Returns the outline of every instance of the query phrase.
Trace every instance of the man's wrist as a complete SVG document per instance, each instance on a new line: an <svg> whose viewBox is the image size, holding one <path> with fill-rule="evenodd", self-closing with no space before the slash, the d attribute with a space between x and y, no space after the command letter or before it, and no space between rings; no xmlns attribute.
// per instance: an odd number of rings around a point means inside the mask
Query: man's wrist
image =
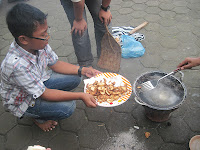
<svg viewBox="0 0 200 150"><path fill-rule="evenodd" d="M77 18L79 19L75 18L75 21L79 22L84 18Z"/></svg>
<svg viewBox="0 0 200 150"><path fill-rule="evenodd" d="M197 62L199 66L200 64L200 57L197 57L198 62Z"/></svg>
<svg viewBox="0 0 200 150"><path fill-rule="evenodd" d="M110 8L110 5L109 5L106 7L105 8L102 4L101 7L101 9L107 12Z"/></svg>

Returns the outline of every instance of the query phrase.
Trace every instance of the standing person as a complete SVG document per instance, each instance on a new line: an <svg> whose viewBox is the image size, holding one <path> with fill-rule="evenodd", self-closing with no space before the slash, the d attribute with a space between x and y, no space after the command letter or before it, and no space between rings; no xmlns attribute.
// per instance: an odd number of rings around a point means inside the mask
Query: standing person
<svg viewBox="0 0 200 150"><path fill-rule="evenodd" d="M67 15L69 21L71 25L71 28L72 40L79 65L82 66L92 66L93 58L93 56L91 52L91 46L87 25L87 19L86 15L85 6L86 5L93 19L95 32L95 36L97 49L97 55L99 59L101 52L101 41L104 34L106 30L104 25L110 25L112 17L111 13L109 9L111 0L60 0L63 7ZM112 27L108 26L110 30L111 28Z"/></svg>
<svg viewBox="0 0 200 150"><path fill-rule="evenodd" d="M188 58L184 58L186 59L180 63L177 67L182 69L180 70L189 69L196 66L200 65L200 57L195 58L187 57Z"/></svg>
<svg viewBox="0 0 200 150"><path fill-rule="evenodd" d="M39 126L42 130L47 131L52 130L57 124L57 120L63 119L69 117L73 112L76 106L75 100L81 100L89 107L96 107L96 102L93 96L89 94L81 92L69 92L78 86L81 80L81 75L85 75L89 78L101 72L91 68L81 67L58 60L58 57L48 43L50 36L48 32L47 15L38 9L30 5L23 3L19 3L12 8L8 13L6 17L6 21L10 32L14 36L15 40L11 45L7 54L1 65L1 96L4 107L10 111L11 113L20 118L26 116L34 118L35 124ZM50 70L46 71L49 66Z"/></svg>

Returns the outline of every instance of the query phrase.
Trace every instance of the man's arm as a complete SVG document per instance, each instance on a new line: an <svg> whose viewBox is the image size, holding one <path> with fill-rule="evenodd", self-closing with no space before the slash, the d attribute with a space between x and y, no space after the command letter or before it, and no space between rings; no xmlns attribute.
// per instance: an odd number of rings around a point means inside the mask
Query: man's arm
<svg viewBox="0 0 200 150"><path fill-rule="evenodd" d="M102 6L106 8L107 7L110 5L111 1L112 0L102 0Z"/></svg>
<svg viewBox="0 0 200 150"><path fill-rule="evenodd" d="M81 100L85 103L87 107L96 107L96 101L93 96L87 93L79 92L71 92L65 91L54 89L50 89L46 88L44 92L41 96L41 98L47 101L53 101L57 102L74 100Z"/></svg>
<svg viewBox="0 0 200 150"><path fill-rule="evenodd" d="M59 60L53 65L49 67L55 72L63 74L72 74L77 75L78 73L79 66L75 65L62 61L59 61Z"/></svg>
<svg viewBox="0 0 200 150"><path fill-rule="evenodd" d="M106 11L101 8L99 12L99 18L103 24L104 23L106 25L110 24L112 18L112 14L111 14L110 10L108 10ZM105 9L106 8L110 5L111 0L104 0L102 1L102 5Z"/></svg>
<svg viewBox="0 0 200 150"><path fill-rule="evenodd" d="M87 24L85 20L83 18L83 14L84 10L85 0L82 0L78 2L73 2L74 13L75 19L73 23L73 28L72 26L71 34L73 31L76 35L77 33L77 31L80 36L84 33L83 32L87 29Z"/></svg>
<svg viewBox="0 0 200 150"><path fill-rule="evenodd" d="M82 0L78 2L73 2L74 14L76 22L77 21L79 21L83 19L83 14L85 1L83 0Z"/></svg>
<svg viewBox="0 0 200 150"><path fill-rule="evenodd" d="M177 67L183 69L181 70L185 69L189 69L196 66L200 65L200 57L194 58L187 57L185 60L180 63Z"/></svg>
<svg viewBox="0 0 200 150"><path fill-rule="evenodd" d="M53 65L49 67L55 72L63 74L71 74L78 75L78 68L79 70L80 66L74 65L63 61L59 61L59 60ZM81 71L81 74L86 76L88 77L92 77L100 73L103 73L95 69L91 68L83 67Z"/></svg>

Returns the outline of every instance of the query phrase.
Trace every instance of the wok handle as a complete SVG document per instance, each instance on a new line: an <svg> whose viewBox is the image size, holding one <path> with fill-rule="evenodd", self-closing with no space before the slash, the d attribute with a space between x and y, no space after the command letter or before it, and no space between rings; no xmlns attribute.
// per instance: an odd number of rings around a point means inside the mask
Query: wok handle
<svg viewBox="0 0 200 150"><path fill-rule="evenodd" d="M180 81L182 82L184 77L184 73L181 71L178 72L181 74Z"/></svg>
<svg viewBox="0 0 200 150"><path fill-rule="evenodd" d="M146 105L146 104L142 102L136 97L135 96L135 100L138 104L142 105Z"/></svg>
<svg viewBox="0 0 200 150"><path fill-rule="evenodd" d="M160 80L170 75L174 75L175 74L181 70L181 68L177 68L177 69L171 72L164 76L159 79Z"/></svg>
<svg viewBox="0 0 200 150"><path fill-rule="evenodd" d="M177 72L181 74L180 79L179 79L182 83L184 75L184 74L181 70L181 68L177 68L177 69L173 71L175 73L173 74L174 76Z"/></svg>

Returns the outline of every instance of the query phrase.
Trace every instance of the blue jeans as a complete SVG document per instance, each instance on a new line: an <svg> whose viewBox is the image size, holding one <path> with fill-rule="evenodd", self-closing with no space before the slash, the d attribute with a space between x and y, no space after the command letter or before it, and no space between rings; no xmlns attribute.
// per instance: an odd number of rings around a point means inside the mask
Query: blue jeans
<svg viewBox="0 0 200 150"><path fill-rule="evenodd" d="M40 98L37 98L35 102L35 106L33 107L29 107L25 113L24 116L31 117L37 119L37 121L42 122L48 120L60 120L66 118L67 118L72 115L73 112L76 107L76 104L74 100L73 101L69 101L57 102L46 101ZM46 81L44 83L45 86L50 89L56 89L65 91L69 91L75 88L80 84L81 80L81 79L79 76L75 75L68 75L60 74L53 72L50 78Z"/></svg>
<svg viewBox="0 0 200 150"><path fill-rule="evenodd" d="M91 66L93 61L93 56L91 51L91 47L90 38L88 32L88 27L84 32L82 36L79 36L79 34L72 34L72 40L79 65L82 66ZM100 8L102 3L102 0L85 0L85 4L87 7L92 17L94 23L95 35L97 50L97 55L99 59L101 52L101 42L102 38L106 31L104 24L101 22L98 15L99 15ZM75 19L74 14L73 4L71 0L60 0L62 5L64 9L68 19L71 26L72 28L74 19ZM87 18L85 9L84 8L83 17L87 23ZM109 30L110 32L111 30L111 24L108 26Z"/></svg>

